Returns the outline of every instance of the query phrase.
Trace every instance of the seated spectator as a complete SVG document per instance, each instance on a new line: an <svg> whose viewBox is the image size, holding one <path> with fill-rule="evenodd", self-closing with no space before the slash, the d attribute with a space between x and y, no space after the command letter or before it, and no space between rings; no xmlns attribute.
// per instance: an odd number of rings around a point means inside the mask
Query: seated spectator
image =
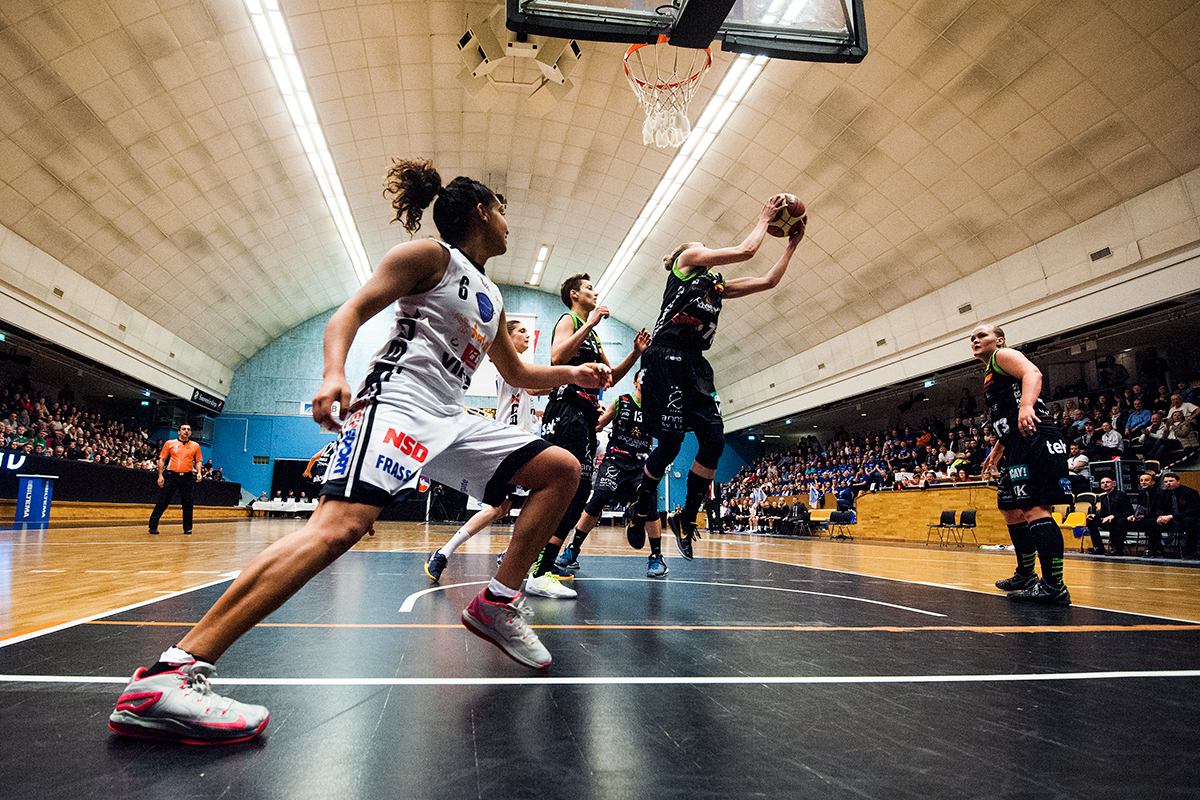
<svg viewBox="0 0 1200 800"><path fill-rule="evenodd" d="M1120 433L1112 427L1109 421L1105 420L1101 425L1100 444L1093 448L1091 455L1096 458L1120 458L1124 453L1123 441Z"/></svg>
<svg viewBox="0 0 1200 800"><path fill-rule="evenodd" d="M1156 497L1149 516L1153 519L1147 537L1147 556L1162 556L1162 533L1184 538L1182 550L1184 559L1193 559L1197 558L1197 537L1200 530L1200 492L1180 484L1177 473L1167 471L1162 474L1163 487Z"/></svg>
<svg viewBox="0 0 1200 800"><path fill-rule="evenodd" d="M1197 430L1197 423L1184 417L1183 410L1175 410L1166 424L1168 433L1162 441L1167 443L1162 449L1159 457L1149 456L1154 460L1174 459L1178 461L1190 456L1200 448L1200 437Z"/></svg>
<svg viewBox="0 0 1200 800"><path fill-rule="evenodd" d="M1161 413L1156 411L1151 413L1151 422L1145 429L1139 440L1144 449L1145 459L1150 460L1160 460L1159 458L1166 447L1166 437L1169 432Z"/></svg>
<svg viewBox="0 0 1200 800"><path fill-rule="evenodd" d="M1111 424L1113 430L1123 435L1123 432L1126 426L1126 415L1122 412L1121 408L1118 404L1112 403L1109 406L1109 412L1103 419Z"/></svg>
<svg viewBox="0 0 1200 800"><path fill-rule="evenodd" d="M1169 406L1164 415L1164 419L1169 419L1177 412L1182 413L1185 419L1194 423L1200 420L1200 408L1192 403L1184 400L1182 394L1176 393L1169 396Z"/></svg>
<svg viewBox="0 0 1200 800"><path fill-rule="evenodd" d="M855 494L853 489L848 484L839 489L836 494L837 510L843 512L853 510L855 502Z"/></svg>
<svg viewBox="0 0 1200 800"><path fill-rule="evenodd" d="M1185 381L1177 381L1175 393L1180 395L1183 401L1190 403L1195 404L1197 399L1197 395L1194 389Z"/></svg>
<svg viewBox="0 0 1200 800"><path fill-rule="evenodd" d="M1135 397L1132 401L1132 410L1127 417L1123 433L1125 439L1130 442L1144 434L1146 428L1151 422L1151 412L1145 408L1142 399Z"/></svg>
<svg viewBox="0 0 1200 800"><path fill-rule="evenodd" d="M1169 389L1164 385L1158 385L1154 395L1147 405L1153 411L1157 410L1164 413L1164 417L1171 404Z"/></svg>
<svg viewBox="0 0 1200 800"><path fill-rule="evenodd" d="M1081 444L1074 442L1069 445L1068 466L1068 478L1071 484L1073 493L1077 494L1090 491L1091 485L1090 458L1082 452Z"/></svg>
<svg viewBox="0 0 1200 800"><path fill-rule="evenodd" d="M1101 496L1098 503L1086 517L1086 522L1092 543L1089 553L1103 555L1107 552L1099 533L1100 525L1105 526L1109 533L1111 555L1124 556L1124 543L1129 523L1128 518L1134 514L1133 504L1125 493L1117 490L1113 477L1106 476L1100 479Z"/></svg>
<svg viewBox="0 0 1200 800"><path fill-rule="evenodd" d="M1091 455L1097 448L1102 446L1100 429L1091 418L1086 418L1084 422L1084 433L1074 441L1079 444L1083 452Z"/></svg>

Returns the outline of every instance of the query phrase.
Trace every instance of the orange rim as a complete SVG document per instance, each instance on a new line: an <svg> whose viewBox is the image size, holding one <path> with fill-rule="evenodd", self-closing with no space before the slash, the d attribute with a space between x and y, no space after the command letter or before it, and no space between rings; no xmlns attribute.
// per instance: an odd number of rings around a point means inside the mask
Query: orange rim
<svg viewBox="0 0 1200 800"><path fill-rule="evenodd" d="M624 70L628 79L643 87L650 86L648 82L632 74L630 70L628 60L635 51L648 46L669 43L669 37L664 34L660 34L656 42L631 45L627 50L623 59ZM704 48L705 61L694 73L676 82L653 84L653 88L657 90L672 89L677 88L682 85L696 81L704 71L711 67L712 60L711 53L711 48Z"/></svg>

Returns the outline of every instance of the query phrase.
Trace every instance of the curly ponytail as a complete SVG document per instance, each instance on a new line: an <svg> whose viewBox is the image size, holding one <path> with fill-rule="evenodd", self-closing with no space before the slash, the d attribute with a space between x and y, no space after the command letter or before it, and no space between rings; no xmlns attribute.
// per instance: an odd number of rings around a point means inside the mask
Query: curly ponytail
<svg viewBox="0 0 1200 800"><path fill-rule="evenodd" d="M390 202L397 212L393 221L402 221L402 227L411 234L415 234L420 227L423 212L434 200L442 188L442 182L439 174L428 160L403 160L393 158L384 181L383 197L394 195Z"/></svg>
<svg viewBox="0 0 1200 800"><path fill-rule="evenodd" d="M393 195L391 202L396 211L395 221L401 221L406 231L414 235L420 227L424 210L433 202L433 221L445 241L453 245L461 243L467 237L476 207L481 204L488 208L494 199L504 204L504 198L494 193L482 183L466 177L457 177L444 187L441 178L429 161L420 159L410 160L393 159L384 182L383 196Z"/></svg>

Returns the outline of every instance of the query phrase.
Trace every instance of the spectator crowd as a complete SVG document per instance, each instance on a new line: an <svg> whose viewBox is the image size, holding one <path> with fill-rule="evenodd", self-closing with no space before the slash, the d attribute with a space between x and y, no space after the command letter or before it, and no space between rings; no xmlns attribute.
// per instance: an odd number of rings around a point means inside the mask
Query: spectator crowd
<svg viewBox="0 0 1200 800"><path fill-rule="evenodd" d="M911 489L984 480L979 469L995 439L970 389L963 389L956 418L948 423L927 416L914 426L904 425L875 433L838 431L824 444L815 437L803 437L795 448L761 457L738 472L722 491L736 516L783 506L777 498L789 496L807 498L809 508L823 507L826 495L850 498L863 491ZM1051 406L1055 424L1062 428L1071 451L1072 481L1079 491L1091 491L1087 463L1098 459L1139 458L1167 467L1194 455L1199 448L1200 414L1191 385L1180 381L1172 392L1164 384L1147 393L1140 384L1063 399Z"/></svg>
<svg viewBox="0 0 1200 800"><path fill-rule="evenodd" d="M157 470L157 460L164 441L152 441L148 429L132 426L80 406L69 389L65 387L58 400L49 400L21 385L10 383L0 387L0 448L30 455L115 465L139 470ZM224 480L221 468L214 468L211 459L202 466L202 480Z"/></svg>

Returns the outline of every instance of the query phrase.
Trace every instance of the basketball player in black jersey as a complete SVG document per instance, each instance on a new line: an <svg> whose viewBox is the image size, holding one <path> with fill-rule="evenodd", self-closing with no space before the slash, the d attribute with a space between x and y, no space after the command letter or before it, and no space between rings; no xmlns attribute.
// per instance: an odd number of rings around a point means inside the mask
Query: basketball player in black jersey
<svg viewBox="0 0 1200 800"><path fill-rule="evenodd" d="M635 377L633 393L622 395L607 408L599 419L596 430L602 430L611 420L613 427L594 490L575 526L570 544L562 552L556 561L559 566L574 571L579 568L577 559L583 542L596 525L604 508L615 503L635 501L643 472L643 466L652 446L653 441L645 426L642 408L641 382L642 374L640 369ZM654 517L635 530L637 538L629 542L636 549L641 549L647 537L651 543L647 567L647 577L663 577L669 572L661 553L661 530L658 518Z"/></svg>
<svg viewBox="0 0 1200 800"><path fill-rule="evenodd" d="M798 224L789 238L784 253L764 276L726 279L711 269L749 260L758 252L774 214L786 203L782 194L768 199L753 230L739 246L711 249L698 242L686 242L662 260L669 275L651 345L643 355L644 416L650 433L658 437L658 446L652 451L645 466L633 527L657 514L658 488L665 471L680 451L686 432L694 430L700 446L687 478L686 499L680 512L667 517L684 559L691 560L696 515L706 496L724 447L723 425L711 367L702 353L712 345L723 300L743 297L774 288L783 278L795 250L804 235L805 223Z"/></svg>
<svg viewBox="0 0 1200 800"><path fill-rule="evenodd" d="M569 450L580 461L581 475L577 491L557 529L535 563L526 587L528 593L546 597L574 596L573 592L562 592L552 571L563 542L583 509L591 487L596 451L596 427L600 414L598 390L568 383L551 391L542 422L542 439ZM594 363L610 366L594 328L609 315L608 307L598 304L598 296L588 274L577 274L567 279L561 286L560 297L569 310L555 324L551 346L551 364L577 366ZM627 374L650 343L650 334L643 329L635 337L633 350L620 364L612 368L612 385Z"/></svg>
<svg viewBox="0 0 1200 800"><path fill-rule="evenodd" d="M1041 397L1042 372L1021 353L1006 346L1003 329L983 323L970 334L973 356L985 364L984 395L990 422L998 438L982 465L983 474L999 469L998 507L1006 522L1017 556L1018 567L1014 576L997 582L996 587L1008 592L1012 601L1069 606L1071 597L1063 581L1063 537L1052 517L1052 506L1072 500L1067 464L1067 450L1061 434ZM1033 567L1040 560L1043 574L1040 581Z"/></svg>

